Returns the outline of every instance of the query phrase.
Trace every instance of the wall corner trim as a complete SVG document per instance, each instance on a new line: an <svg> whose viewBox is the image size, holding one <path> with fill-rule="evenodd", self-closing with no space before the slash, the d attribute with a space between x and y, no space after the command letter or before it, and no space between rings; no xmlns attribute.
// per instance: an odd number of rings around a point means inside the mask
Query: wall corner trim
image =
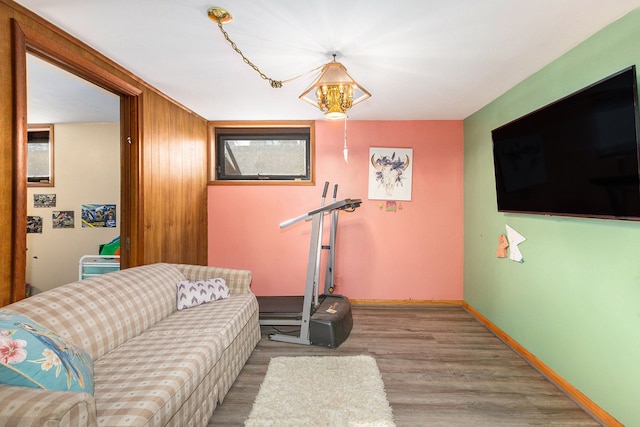
<svg viewBox="0 0 640 427"><path fill-rule="evenodd" d="M557 387L572 399L584 410L600 422L609 427L624 427L624 425L590 399L534 355L481 314L474 308L465 301L461 306L500 339L536 369Z"/></svg>

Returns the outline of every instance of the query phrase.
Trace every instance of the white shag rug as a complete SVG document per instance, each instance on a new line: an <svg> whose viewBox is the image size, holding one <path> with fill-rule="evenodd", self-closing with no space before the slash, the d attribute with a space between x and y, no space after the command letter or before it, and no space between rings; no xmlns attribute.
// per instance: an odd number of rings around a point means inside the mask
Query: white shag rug
<svg viewBox="0 0 640 427"><path fill-rule="evenodd" d="M267 372L248 418L245 422L246 427L267 426L287 427L292 426L329 426L334 427L395 426L392 411L387 400L382 379L374 358L364 355L331 357L318 356L306 357L275 357L271 359Z"/></svg>

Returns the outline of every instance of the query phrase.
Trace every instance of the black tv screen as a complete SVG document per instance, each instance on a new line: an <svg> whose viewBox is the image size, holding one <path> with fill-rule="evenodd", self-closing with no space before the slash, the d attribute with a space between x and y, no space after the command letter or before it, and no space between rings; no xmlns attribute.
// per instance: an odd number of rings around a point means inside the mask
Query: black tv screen
<svg viewBox="0 0 640 427"><path fill-rule="evenodd" d="M494 161L498 211L550 215L640 220L640 191L638 149L638 119L636 74L634 65L583 89L492 131Z"/></svg>

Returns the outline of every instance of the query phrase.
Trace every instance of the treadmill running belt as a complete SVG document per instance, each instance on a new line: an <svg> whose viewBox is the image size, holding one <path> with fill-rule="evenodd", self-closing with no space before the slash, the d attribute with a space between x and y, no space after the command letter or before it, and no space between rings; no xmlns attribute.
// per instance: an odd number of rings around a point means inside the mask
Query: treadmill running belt
<svg viewBox="0 0 640 427"><path fill-rule="evenodd" d="M261 297L257 297L259 305L259 316L261 319L268 318L300 318L302 315L304 296L273 296Z"/></svg>

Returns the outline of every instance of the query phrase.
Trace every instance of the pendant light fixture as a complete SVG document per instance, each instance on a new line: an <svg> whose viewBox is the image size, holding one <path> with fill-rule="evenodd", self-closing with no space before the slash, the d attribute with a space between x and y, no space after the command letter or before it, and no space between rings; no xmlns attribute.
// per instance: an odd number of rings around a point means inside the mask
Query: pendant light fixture
<svg viewBox="0 0 640 427"><path fill-rule="evenodd" d="M319 76L298 98L320 109L327 119L346 119L348 110L355 105L370 97L370 93L359 84L348 74L346 69L341 63L336 61L336 54L333 54L333 61L324 65ZM280 81L272 79L267 76L242 53L223 28L223 24L233 21L232 15L225 9L218 7L212 7L208 9L208 17L216 22L220 30L235 51L242 57L243 61L255 70L261 78L268 81L273 88L280 88L285 83L308 74L319 69L319 67L304 74L288 80Z"/></svg>
<svg viewBox="0 0 640 427"><path fill-rule="evenodd" d="M358 103L370 97L372 95L359 85L348 73L345 67L339 62L335 61L336 54L333 54L334 60L323 66L320 76L301 94L299 98L319 108L327 119L344 119L347 115L347 110Z"/></svg>

